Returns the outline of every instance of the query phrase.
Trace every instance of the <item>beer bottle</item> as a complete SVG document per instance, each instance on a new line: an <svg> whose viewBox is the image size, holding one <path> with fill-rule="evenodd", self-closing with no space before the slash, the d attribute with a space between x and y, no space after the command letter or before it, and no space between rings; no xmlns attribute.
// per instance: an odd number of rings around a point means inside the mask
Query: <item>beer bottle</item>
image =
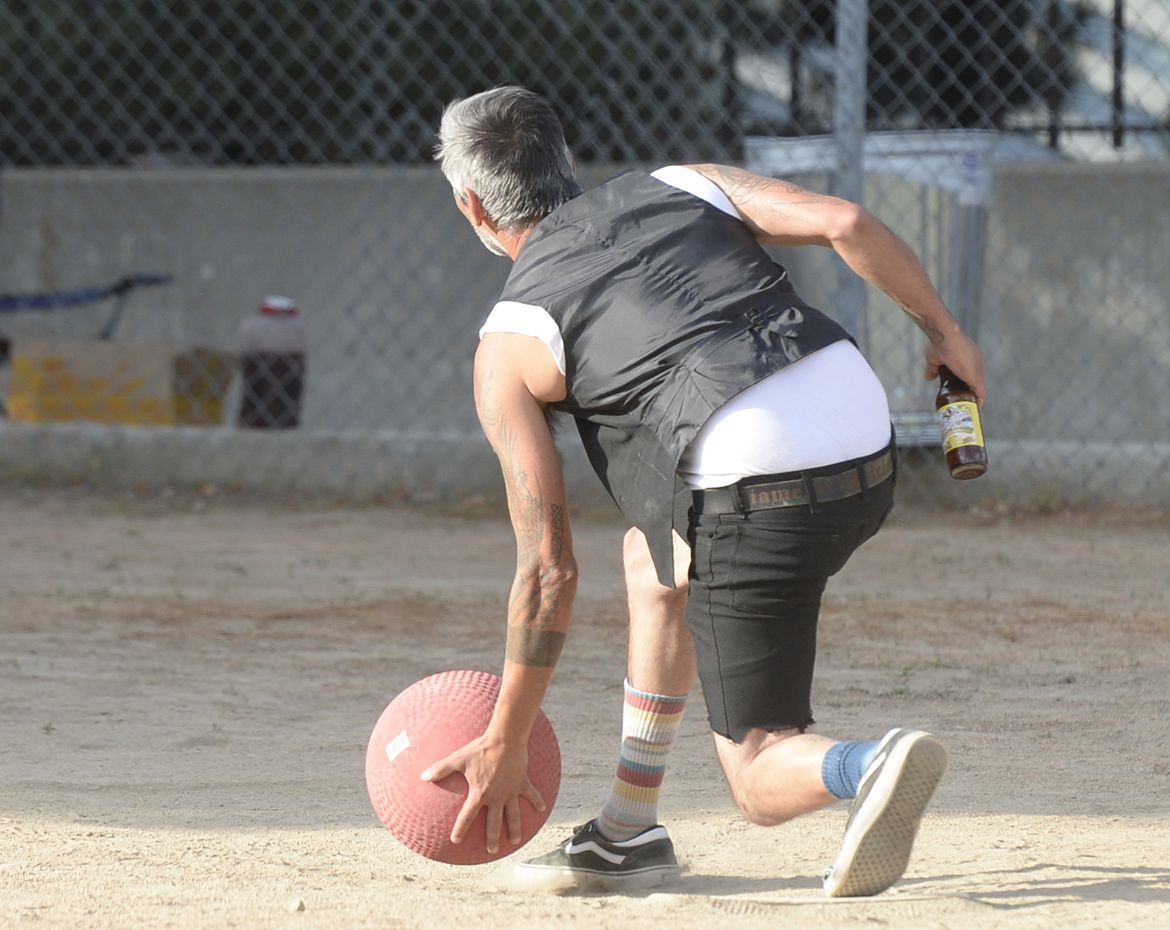
<svg viewBox="0 0 1170 930"><path fill-rule="evenodd" d="M969 386L945 366L939 366L940 385L936 400L936 408L938 413L946 462L951 477L962 480L977 477L985 473L988 464L978 404L976 396Z"/></svg>

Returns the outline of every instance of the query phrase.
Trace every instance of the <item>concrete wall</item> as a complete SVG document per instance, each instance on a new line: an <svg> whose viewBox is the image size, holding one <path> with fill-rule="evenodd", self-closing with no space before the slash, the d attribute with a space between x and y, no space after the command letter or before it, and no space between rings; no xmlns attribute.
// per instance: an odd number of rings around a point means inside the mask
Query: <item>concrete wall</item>
<svg viewBox="0 0 1170 930"><path fill-rule="evenodd" d="M1048 165L1000 170L997 180L991 236L994 262L988 271L989 366L1005 373L1002 395L995 408L1013 435L1048 439L1079 438L1088 441L1170 441L1170 164L1121 166Z"/></svg>
<svg viewBox="0 0 1170 930"><path fill-rule="evenodd" d="M415 408L426 406L432 427L467 430L475 423L464 402L471 385L467 367L486 298L471 290L499 287L507 266L477 247L436 171L408 169L77 171L10 172L5 175L0 230L0 287L4 292L67 289L107 282L129 272L159 272L174 275L174 286L141 291L129 298L117 340L235 348L240 321L269 293L287 294L299 302L308 327L310 371L304 422L306 427L362 430L413 425ZM54 313L20 314L2 321L13 340L42 334L94 335L111 310L107 304Z"/></svg>
<svg viewBox="0 0 1170 930"><path fill-rule="evenodd" d="M450 188L434 167L375 168L164 170L12 170L0 176L0 293L67 290L109 283L127 273L172 274L174 285L138 291L129 298L114 337L119 341L236 348L240 323L268 293L287 294L300 304L308 332L310 369L303 426L329 430L416 429L426 432L479 431L470 404L470 364L479 325L505 278L510 264L484 251L452 203ZM62 311L4 314L0 324L13 340L43 336L91 339L111 315L110 302ZM583 175L588 184L610 172L598 168Z"/></svg>
<svg viewBox="0 0 1170 930"><path fill-rule="evenodd" d="M450 192L435 168L201 170L12 170L0 176L0 294L86 287L135 272L168 272L176 283L130 297L116 339L235 348L239 324L267 292L286 293L301 303L309 331L309 379L302 432L292 437L241 437L230 430L148 431L0 425L0 472L51 474L93 471L114 476L208 475L226 483L247 483L277 471L307 486L369 488L433 484L437 489L499 485L470 402L470 364L479 325L509 267L480 248L450 201ZM1170 217L1170 165L1095 165L1000 165L996 170L980 331L994 394L985 412L999 468L978 486L981 494L1011 497L1050 494L1076 499L1099 497L1120 476L1145 500L1152 489L1170 503L1166 445L1170 440ZM866 320L875 363L900 410L928 409L931 388L918 380L920 340L899 313L873 294ZM111 311L107 304L50 313L3 314L0 328L16 342L38 336L92 338ZM914 217L922 196L886 179L871 179L866 198L879 215L913 242L927 234ZM802 293L832 311L828 253L805 249L780 254ZM570 436L565 442L571 474L585 474ZM583 177L586 186L615 171L598 166ZM330 456L347 463L330 470Z"/></svg>

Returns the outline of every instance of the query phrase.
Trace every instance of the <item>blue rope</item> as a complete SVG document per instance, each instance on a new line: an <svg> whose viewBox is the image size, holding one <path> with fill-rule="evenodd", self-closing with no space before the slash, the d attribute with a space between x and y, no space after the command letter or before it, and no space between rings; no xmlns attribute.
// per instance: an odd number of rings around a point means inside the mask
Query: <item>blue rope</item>
<svg viewBox="0 0 1170 930"><path fill-rule="evenodd" d="M162 285L171 283L173 279L168 275L135 274L123 277L109 286L66 291L25 294L0 295L0 312L14 312L30 310L56 310L104 300L114 297L122 297L137 287Z"/></svg>

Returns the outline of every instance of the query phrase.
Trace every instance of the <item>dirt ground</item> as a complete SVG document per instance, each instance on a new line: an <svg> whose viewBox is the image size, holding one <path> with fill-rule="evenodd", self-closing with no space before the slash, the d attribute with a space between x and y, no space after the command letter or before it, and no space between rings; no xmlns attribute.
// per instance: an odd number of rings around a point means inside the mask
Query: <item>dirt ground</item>
<svg viewBox="0 0 1170 930"><path fill-rule="evenodd" d="M499 890L499 865L463 869L429 862L405 850L376 820L364 790L364 751L374 721L394 694L427 673L458 667L498 670L513 547L506 521L394 508L279 507L206 496L157 504L71 492L0 489L0 927L482 928L671 926L673 930L769 927L1024 928L1170 927L1170 532L1165 514L1032 515L899 513L832 583L824 612L815 702L819 730L841 737L874 737L894 723L928 727L947 743L952 761L903 881L874 900L828 901L818 877L834 856L847 812L845 804L771 830L741 823L718 772L697 688L668 775L662 810L687 869L681 884L647 897L533 897ZM547 827L525 852L542 851L595 811L607 789L617 749L625 632L617 559L620 525L578 518L574 528L583 577L575 625L545 708L560 736L565 771L560 796Z"/></svg>

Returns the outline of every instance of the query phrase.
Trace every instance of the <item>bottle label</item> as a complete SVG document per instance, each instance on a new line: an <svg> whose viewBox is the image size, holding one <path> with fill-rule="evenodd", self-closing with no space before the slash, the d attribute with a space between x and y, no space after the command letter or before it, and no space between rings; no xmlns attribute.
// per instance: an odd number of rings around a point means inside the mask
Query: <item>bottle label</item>
<svg viewBox="0 0 1170 930"><path fill-rule="evenodd" d="M984 440L977 403L970 401L957 401L942 406L938 411L942 435L944 453L963 446L984 446Z"/></svg>

